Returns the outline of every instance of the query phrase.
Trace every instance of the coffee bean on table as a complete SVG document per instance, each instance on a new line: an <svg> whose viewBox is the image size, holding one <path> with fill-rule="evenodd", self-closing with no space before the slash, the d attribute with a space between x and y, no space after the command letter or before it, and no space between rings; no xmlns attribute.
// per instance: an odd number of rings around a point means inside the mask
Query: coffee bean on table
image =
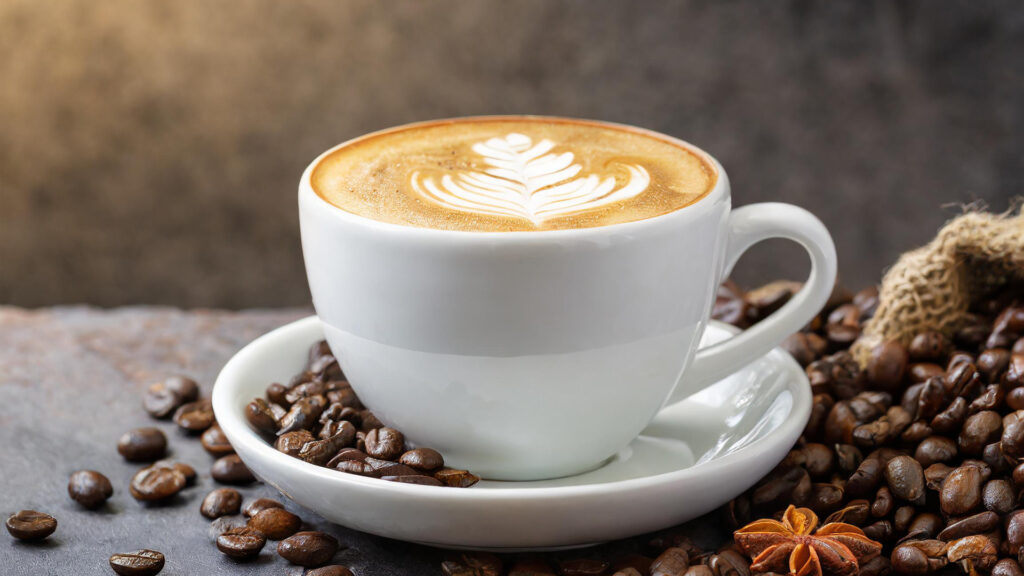
<svg viewBox="0 0 1024 576"><path fill-rule="evenodd" d="M310 570L305 573L305 576L353 576L353 574L348 567L341 565L330 565Z"/></svg>
<svg viewBox="0 0 1024 576"><path fill-rule="evenodd" d="M248 560L256 557L265 545L267 540L266 536L258 530L247 526L229 529L220 535L216 541L217 548L225 555L237 560Z"/></svg>
<svg viewBox="0 0 1024 576"><path fill-rule="evenodd" d="M152 465L138 471L132 478L129 486L131 495L137 500L145 502L151 502L169 499L179 493L186 485L186 477L184 473L172 465Z"/></svg>
<svg viewBox="0 0 1024 576"><path fill-rule="evenodd" d="M242 500L241 494L236 490L229 488L219 488L212 491L205 496L201 504L200 511L203 516L211 519L215 519L219 517L236 514L240 511Z"/></svg>
<svg viewBox="0 0 1024 576"><path fill-rule="evenodd" d="M251 517L249 521L250 526L264 533L269 540L281 540L294 534L302 528L302 521L300 517L282 508L271 507L260 511Z"/></svg>
<svg viewBox="0 0 1024 576"><path fill-rule="evenodd" d="M279 542L277 550L279 555L293 564L306 567L317 567L328 563L338 551L339 543L333 536L322 532L310 531L297 533Z"/></svg>
<svg viewBox="0 0 1024 576"><path fill-rule="evenodd" d="M162 419L168 417L183 404L197 400L199 395L199 386L195 381L183 376L172 376L160 382L155 383L149 386L143 400L143 408L153 417Z"/></svg>
<svg viewBox="0 0 1024 576"><path fill-rule="evenodd" d="M386 427L371 429L367 434L365 439L366 447L366 453L372 457L384 460L390 460L397 459L404 451L404 435L400 432L394 429Z"/></svg>
<svg viewBox="0 0 1024 576"><path fill-rule="evenodd" d="M164 467L171 468L181 473L184 477L187 485L192 484L198 475L193 467L186 463L166 459L155 462L150 466L155 467Z"/></svg>
<svg viewBox="0 0 1024 576"><path fill-rule="evenodd" d="M120 455L129 462L152 462L160 459L166 454L167 440L163 432L157 428L145 427L132 430L122 435L118 442L117 448Z"/></svg>
<svg viewBox="0 0 1024 576"><path fill-rule="evenodd" d="M246 517L250 517L254 516L263 510L273 508L284 508L283 504L275 500L267 498L259 498L249 502L244 509L244 514Z"/></svg>
<svg viewBox="0 0 1024 576"><path fill-rule="evenodd" d="M157 574L163 569L165 562L164 554L153 550L143 549L134 552L113 554L109 559L109 563L114 572L122 576L153 576Z"/></svg>
<svg viewBox="0 0 1024 576"><path fill-rule="evenodd" d="M251 472L237 455L232 454L220 458L215 461L211 467L211 475L216 481L226 484L247 484L255 481L255 478Z"/></svg>
<svg viewBox="0 0 1024 576"><path fill-rule="evenodd" d="M88 470L82 470L73 473L69 478L68 491L70 497L87 509L94 509L102 505L113 493L113 488L108 478L99 472Z"/></svg>
<svg viewBox="0 0 1024 576"><path fill-rule="evenodd" d="M11 515L6 522L6 527L8 531L14 538L25 541L39 541L51 535L57 529L57 519L47 514L32 510L22 510Z"/></svg>
<svg viewBox="0 0 1024 576"><path fill-rule="evenodd" d="M219 425L215 424L203 432L200 438L201 444L206 451L213 456L218 457L234 453L234 450L225 434Z"/></svg>
<svg viewBox="0 0 1024 576"><path fill-rule="evenodd" d="M181 428L190 432L201 432L212 426L215 422L215 416L212 407L212 405L208 399L203 399L181 405L174 414L174 422Z"/></svg>
<svg viewBox="0 0 1024 576"><path fill-rule="evenodd" d="M429 471L434 470L443 466L444 462L442 455L435 450L428 448L417 448L406 452L399 457L399 462L416 470L423 471Z"/></svg>

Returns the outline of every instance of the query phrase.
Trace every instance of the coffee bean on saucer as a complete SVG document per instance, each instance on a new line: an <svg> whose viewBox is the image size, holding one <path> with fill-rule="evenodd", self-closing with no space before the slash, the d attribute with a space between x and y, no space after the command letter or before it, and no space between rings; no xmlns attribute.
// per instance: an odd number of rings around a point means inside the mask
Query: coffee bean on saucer
<svg viewBox="0 0 1024 576"><path fill-rule="evenodd" d="M174 422L183 429L190 432L201 432L212 426L215 422L215 418L211 402L207 399L204 399L184 404L178 408L174 415Z"/></svg>
<svg viewBox="0 0 1024 576"><path fill-rule="evenodd" d="M404 452L404 437L402 433L394 429L386 427L371 429L365 437L366 453L372 457L384 460L392 460L397 458Z"/></svg>
<svg viewBox="0 0 1024 576"><path fill-rule="evenodd" d="M290 432L301 430L309 430L317 423L320 415L326 405L326 401L323 396L313 396L298 399L289 409L283 418L280 419L280 426L277 434L281 435Z"/></svg>
<svg viewBox="0 0 1024 576"><path fill-rule="evenodd" d="M155 576L163 569L165 562L164 555L158 551L143 549L134 552L113 554L109 559L109 563L114 572L122 576Z"/></svg>
<svg viewBox="0 0 1024 576"><path fill-rule="evenodd" d="M263 532L269 540L281 540L294 534L302 528L302 521L300 517L282 508L271 507L260 511L249 519L249 526Z"/></svg>
<svg viewBox="0 0 1024 576"><path fill-rule="evenodd" d="M367 454L357 449L357 448L348 447L342 449L325 464L326 467L331 468L336 468L339 463L346 460L353 460L364 463L368 456Z"/></svg>
<svg viewBox="0 0 1024 576"><path fill-rule="evenodd" d="M480 478L466 470L454 469L444 469L434 472L433 476L447 486L452 487L465 488L473 485L479 482Z"/></svg>
<svg viewBox="0 0 1024 576"><path fill-rule="evenodd" d="M269 402L277 404L287 409L290 407L290 402L287 401L286 396L289 388L284 385L279 383L271 383L266 390L266 397Z"/></svg>
<svg viewBox="0 0 1024 576"><path fill-rule="evenodd" d="M298 430L296 431L284 433L277 438L274 444L275 449L288 455L297 458L301 450L304 445L315 440L315 438L309 430Z"/></svg>
<svg viewBox="0 0 1024 576"><path fill-rule="evenodd" d="M100 506L110 498L113 492L112 486L108 478L99 472L88 470L82 470L73 473L69 478L68 491L70 497L84 507L88 509L94 509Z"/></svg>
<svg viewBox="0 0 1024 576"><path fill-rule="evenodd" d="M211 467L211 475L216 481L226 484L247 484L256 480L251 472L237 455L232 454L220 458L215 461Z"/></svg>
<svg viewBox="0 0 1024 576"><path fill-rule="evenodd" d="M396 462L368 457L364 462L375 474L377 477L390 476L408 476L417 475L416 471L409 467Z"/></svg>
<svg viewBox="0 0 1024 576"><path fill-rule="evenodd" d="M336 470L350 474L369 477L379 478L380 474L363 461L353 460L340 460L334 467Z"/></svg>
<svg viewBox="0 0 1024 576"><path fill-rule="evenodd" d="M360 430L364 432L368 432L373 429L380 428L385 425L369 410L364 409L360 412L361 422Z"/></svg>
<svg viewBox="0 0 1024 576"><path fill-rule="evenodd" d="M224 516L237 514L241 508L242 498L241 494L236 490L229 488L219 488L212 491L205 496L201 504L200 511L203 516L211 519L215 519Z"/></svg>
<svg viewBox="0 0 1024 576"><path fill-rule="evenodd" d="M354 576L352 572L348 567L341 565L330 565L310 570L305 573L305 576Z"/></svg>
<svg viewBox="0 0 1024 576"><path fill-rule="evenodd" d="M284 508L283 504L275 500L267 498L259 498L248 503L245 507L243 512L246 517L251 517L266 509L275 508Z"/></svg>
<svg viewBox="0 0 1024 576"><path fill-rule="evenodd" d="M166 459L155 462L150 466L155 467L166 467L171 468L181 473L185 477L186 485L190 485L195 481L197 474L194 468L186 463Z"/></svg>
<svg viewBox="0 0 1024 576"><path fill-rule="evenodd" d="M200 438L201 444L206 451L213 456L218 457L234 453L234 450L228 439L219 425L215 424L203 432Z"/></svg>
<svg viewBox="0 0 1024 576"><path fill-rule="evenodd" d="M156 428L146 427L132 430L122 435L118 442L117 448L122 457L129 462L150 462L160 459L166 454L167 440L163 432Z"/></svg>
<svg viewBox="0 0 1024 576"><path fill-rule="evenodd" d="M293 564L305 567L316 567L324 565L331 560L338 551L339 543L333 536L322 532L310 531L304 531L295 534L279 542L277 550L279 555Z"/></svg>
<svg viewBox="0 0 1024 576"><path fill-rule="evenodd" d="M22 510L11 515L6 522L6 527L8 531L14 538L25 541L39 541L51 535L57 529L57 519L47 514L32 510Z"/></svg>
<svg viewBox="0 0 1024 576"><path fill-rule="evenodd" d="M430 471L442 467L444 463L442 455L435 450L428 448L416 448L401 455L399 462L412 468L421 471Z"/></svg>
<svg viewBox="0 0 1024 576"><path fill-rule="evenodd" d="M381 479L393 482L431 486L443 486L444 484L440 481L430 476L415 474L416 475L385 476L381 476Z"/></svg>
<svg viewBox="0 0 1024 576"><path fill-rule="evenodd" d="M152 465L138 471L132 478L129 486L131 495L137 500L147 502L166 500L174 496L186 486L186 477L183 472L172 465Z"/></svg>
<svg viewBox="0 0 1024 576"><path fill-rule="evenodd" d="M245 409L245 415L248 422L258 431L269 435L274 434L278 431L279 427L278 419L274 415L267 401L261 398L257 398L248 403Z"/></svg>
<svg viewBox="0 0 1024 576"><path fill-rule="evenodd" d="M143 400L143 408L153 417L162 419L168 417L183 404L197 400L199 395L199 386L195 381L183 376L172 376L160 382L155 383L149 386Z"/></svg>
<svg viewBox="0 0 1024 576"><path fill-rule="evenodd" d="M236 560L247 560L257 557L266 543L266 536L258 530L247 526L229 529L220 535L216 541L217 548L224 554Z"/></svg>

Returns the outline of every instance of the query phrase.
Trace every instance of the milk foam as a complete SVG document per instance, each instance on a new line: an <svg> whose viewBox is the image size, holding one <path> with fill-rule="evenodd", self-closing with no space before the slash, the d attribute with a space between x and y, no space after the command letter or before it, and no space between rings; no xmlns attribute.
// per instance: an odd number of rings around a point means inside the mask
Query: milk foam
<svg viewBox="0 0 1024 576"><path fill-rule="evenodd" d="M455 230L496 231L520 231L592 227L643 219L673 211L696 201L710 190L717 178L713 168L695 153L673 141L636 130L583 121L530 117L486 117L413 125L363 137L327 155L313 170L311 184L319 195L339 208L369 218L402 225Z"/></svg>

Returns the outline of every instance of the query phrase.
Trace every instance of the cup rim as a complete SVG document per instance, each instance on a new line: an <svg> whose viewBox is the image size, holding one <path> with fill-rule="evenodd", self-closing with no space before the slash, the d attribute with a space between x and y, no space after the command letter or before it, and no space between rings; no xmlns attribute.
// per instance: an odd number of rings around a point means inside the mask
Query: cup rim
<svg viewBox="0 0 1024 576"><path fill-rule="evenodd" d="M516 114L479 115L428 120L402 124L361 135L334 145L316 157L306 168L301 176L298 193L300 206L307 205L311 208L329 213L340 222L386 233L400 234L424 240L440 240L476 237L494 239L533 241L553 239L579 239L583 240L615 234L629 234L640 230L698 216L710 210L711 206L730 199L730 186L728 177L722 165L710 154L692 143L652 130L621 123L559 116ZM600 226L551 230L499 231L456 230L422 227L386 222L355 214L330 203L314 190L311 181L313 171L320 162L338 150L367 139L412 128L453 123L505 119L524 119L579 123L628 131L667 141L685 149L697 156L713 169L716 177L714 185L694 202L670 212L644 219Z"/></svg>

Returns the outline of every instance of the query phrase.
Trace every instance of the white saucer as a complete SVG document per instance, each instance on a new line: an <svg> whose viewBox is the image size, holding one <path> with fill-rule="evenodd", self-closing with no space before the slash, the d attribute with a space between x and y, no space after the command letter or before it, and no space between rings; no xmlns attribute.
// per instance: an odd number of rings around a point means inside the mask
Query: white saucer
<svg viewBox="0 0 1024 576"><path fill-rule="evenodd" d="M324 337L318 319L311 316L268 333L246 346L225 365L213 389L213 405L218 421L242 460L263 480L280 490L286 497L336 523L373 534L440 547L489 549L504 552L582 546L662 529L709 512L753 485L783 458L802 432L811 411L811 391L803 370L786 352L776 349L735 374L659 414L642 435L598 469L572 477L532 482L483 481L467 490L394 483L347 474L299 461L275 450L249 428L243 413L244 406L274 381L287 381L303 367L310 345ZM704 337L705 344L726 338L735 328L712 321Z"/></svg>

